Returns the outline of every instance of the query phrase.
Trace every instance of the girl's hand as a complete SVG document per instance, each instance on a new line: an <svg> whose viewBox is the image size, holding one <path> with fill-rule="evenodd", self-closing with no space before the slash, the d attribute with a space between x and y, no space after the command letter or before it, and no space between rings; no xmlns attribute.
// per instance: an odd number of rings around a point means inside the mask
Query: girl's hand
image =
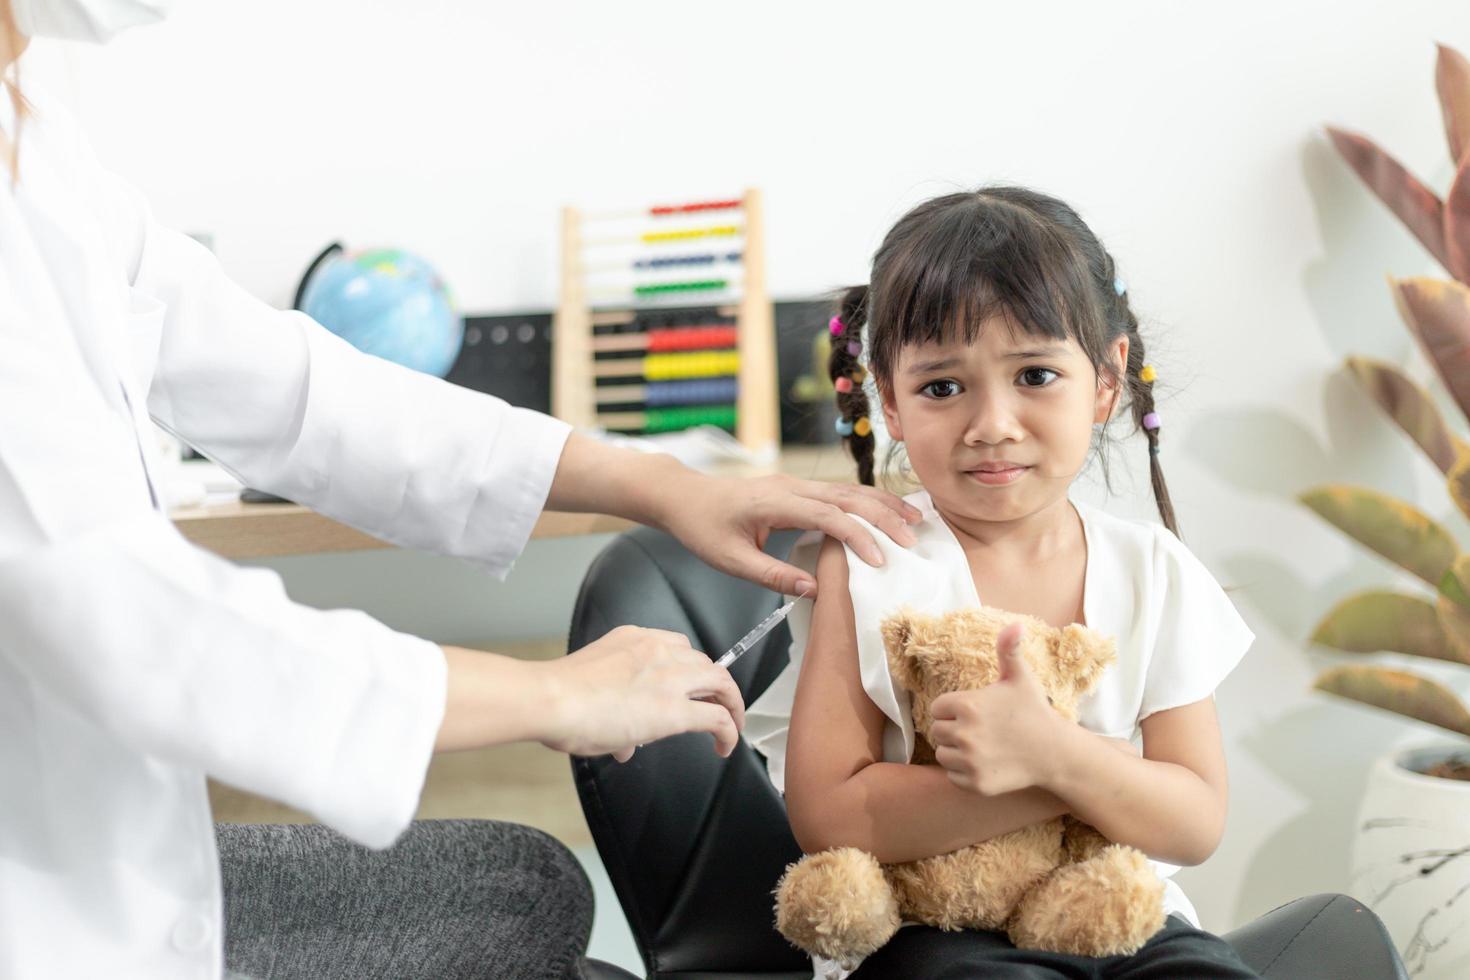
<svg viewBox="0 0 1470 980"><path fill-rule="evenodd" d="M1018 650L1024 626L1016 622L1005 628L996 640L1000 674L998 681L981 689L943 694L932 703L934 721L930 735L937 759L954 784L990 797L1046 783L1061 729L1068 723L1051 707L1047 695Z"/></svg>
<svg viewBox="0 0 1470 980"><path fill-rule="evenodd" d="M784 594L816 596L817 584L811 575L761 551L771 531L790 528L817 529L847 544L869 565L882 565L882 555L871 533L849 515L858 514L902 546L911 546L917 540L908 525L922 519L918 510L893 494L867 486L832 484L780 475L755 478L717 478L690 472L664 483L660 525L711 566Z"/></svg>

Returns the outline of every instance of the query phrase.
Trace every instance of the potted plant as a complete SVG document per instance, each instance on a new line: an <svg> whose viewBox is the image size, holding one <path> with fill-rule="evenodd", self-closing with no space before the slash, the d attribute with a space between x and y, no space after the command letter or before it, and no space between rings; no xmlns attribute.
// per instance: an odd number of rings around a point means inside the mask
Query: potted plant
<svg viewBox="0 0 1470 980"><path fill-rule="evenodd" d="M1375 763L1360 810L1353 855L1353 890L1384 919L1413 975L1433 977L1470 977L1470 743L1470 710L1452 690L1422 673L1371 663L1348 663L1328 670L1315 681L1316 688L1437 726L1459 737L1392 753ZM1299 498L1310 509L1367 548L1409 571L1425 584L1419 593L1375 589L1348 597L1327 613L1312 634L1312 641L1349 654L1393 653L1470 666L1470 557L1443 526L1408 503L1367 488L1331 484L1309 490ZM1435 80L1456 173L1443 200L1365 136L1329 127L1327 132L1338 152L1454 278L1389 279L1396 306L1463 415L1470 419L1470 211L1470 62L1453 49L1440 45ZM1449 495L1461 512L1470 517L1470 443L1445 421L1427 393L1394 366L1362 357L1347 358L1348 371L1397 426L1415 442L1444 475Z"/></svg>

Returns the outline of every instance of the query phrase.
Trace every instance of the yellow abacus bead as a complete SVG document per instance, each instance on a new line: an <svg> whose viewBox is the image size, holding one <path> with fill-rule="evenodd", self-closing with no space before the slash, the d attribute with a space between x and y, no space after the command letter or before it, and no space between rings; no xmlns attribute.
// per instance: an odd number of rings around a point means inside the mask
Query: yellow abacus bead
<svg viewBox="0 0 1470 980"><path fill-rule="evenodd" d="M869 418L865 416L860 418L854 423L853 430L854 434L860 437L866 437L871 433L872 427Z"/></svg>
<svg viewBox="0 0 1470 980"><path fill-rule="evenodd" d="M1153 383L1156 379L1157 373L1153 365L1145 365L1140 372L1140 380L1146 383Z"/></svg>

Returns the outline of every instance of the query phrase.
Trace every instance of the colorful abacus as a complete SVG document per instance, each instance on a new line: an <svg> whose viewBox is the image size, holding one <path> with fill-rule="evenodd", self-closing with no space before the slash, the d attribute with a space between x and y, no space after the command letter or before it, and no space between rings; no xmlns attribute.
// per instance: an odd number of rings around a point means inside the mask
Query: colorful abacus
<svg viewBox="0 0 1470 980"><path fill-rule="evenodd" d="M654 207L632 212L583 214L569 207L562 212L562 290L553 325L553 414L573 424L629 433L658 433L711 424L733 431L741 443L757 452L775 448L779 435L773 308L765 292L763 233L759 191L747 191L743 198ZM599 236L591 238L585 230L595 222Z"/></svg>

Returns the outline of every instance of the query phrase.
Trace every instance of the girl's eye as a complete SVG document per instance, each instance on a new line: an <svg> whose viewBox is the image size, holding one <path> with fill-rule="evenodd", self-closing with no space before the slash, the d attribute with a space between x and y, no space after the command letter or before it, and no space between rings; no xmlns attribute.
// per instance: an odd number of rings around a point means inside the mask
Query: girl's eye
<svg viewBox="0 0 1470 980"><path fill-rule="evenodd" d="M951 380L938 380L927 383L921 390L931 397L938 399L950 398L959 393L959 385Z"/></svg>
<svg viewBox="0 0 1470 980"><path fill-rule="evenodd" d="M1031 387L1041 387L1050 383L1049 376L1053 377L1058 376L1058 372L1050 369L1038 367L1025 369L1020 376L1024 385Z"/></svg>

